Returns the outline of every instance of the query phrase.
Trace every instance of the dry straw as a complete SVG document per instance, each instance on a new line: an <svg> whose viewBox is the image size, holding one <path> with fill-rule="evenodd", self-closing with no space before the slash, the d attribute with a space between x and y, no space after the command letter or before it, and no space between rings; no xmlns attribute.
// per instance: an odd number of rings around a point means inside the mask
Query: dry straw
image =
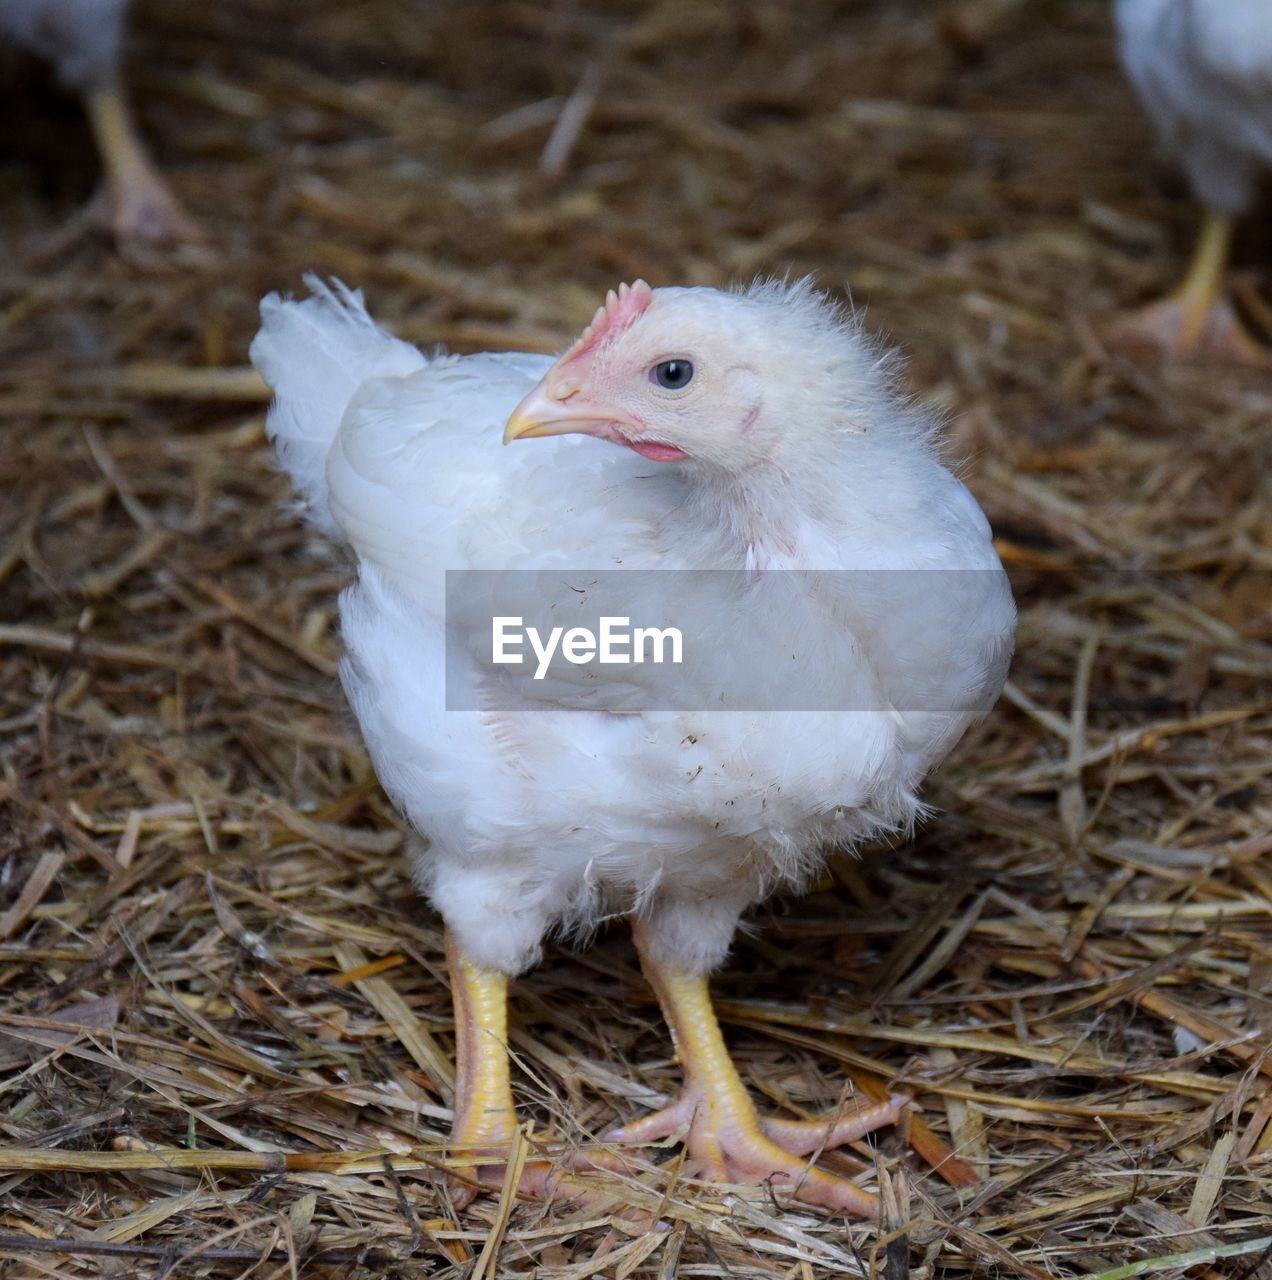
<svg viewBox="0 0 1272 1280"><path fill-rule="evenodd" d="M0 202L7 251L0 260L0 1060L0 1274L23 1276L783 1277L1267 1275L1272 1254L1272 798L1272 551L1267 492L1272 398L1266 373L1168 366L1112 349L1104 337L1116 313L1169 284L1193 215L1160 167L1116 68L1103 0L950 0L882 5L671 2L649 6L316 4L158 2L138 7L131 69L144 122L212 248L123 258L89 235L44 254L38 238L88 195L93 163L78 115L25 66ZM293 515L262 438L262 391L244 362L257 298L312 268L361 284L398 332L424 343L552 350L619 278L716 282L776 269L850 282L869 324L906 342L911 388L953 416L952 446L995 523L1022 605L1019 653L1008 694L930 788L939 814L905 847L836 860L813 895L764 908L716 984L728 1033L752 1088L782 1114L812 1116L855 1093L910 1090L919 1105L899 1130L824 1160L882 1190L881 1224L846 1224L699 1183L673 1146L640 1152L581 1209L518 1203L507 1189L456 1214L446 1183L452 1035L438 924L408 883L401 825L377 787L337 693L334 600L348 568ZM625 937L617 930L581 956L560 949L515 988L513 1041L524 1120L517 1159L573 1152L676 1089L678 1071ZM1257 227L1240 252L1251 264L1272 257Z"/></svg>

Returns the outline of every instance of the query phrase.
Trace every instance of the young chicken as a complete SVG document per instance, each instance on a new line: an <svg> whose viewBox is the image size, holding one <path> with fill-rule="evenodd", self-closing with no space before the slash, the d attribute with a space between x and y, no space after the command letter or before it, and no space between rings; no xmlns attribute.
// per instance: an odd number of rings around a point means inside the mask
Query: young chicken
<svg viewBox="0 0 1272 1280"><path fill-rule="evenodd" d="M127 0L0 0L0 40L8 38L52 62L62 83L83 99L105 169L105 188L91 212L105 220L119 243L145 241L163 244L200 241L201 234L154 165L132 121L122 86L121 56Z"/></svg>
<svg viewBox="0 0 1272 1280"><path fill-rule="evenodd" d="M1223 286L1234 220L1252 204L1260 174L1272 165L1272 11L1267 0L1117 0L1115 9L1122 60L1164 146L1179 160L1206 215L1192 261L1183 283L1172 296L1142 311L1123 331L1183 356L1207 352L1264 363L1268 352L1244 330Z"/></svg>
<svg viewBox="0 0 1272 1280"><path fill-rule="evenodd" d="M873 1215L875 1199L852 1182L808 1165L808 1156L895 1120L902 1098L817 1124L759 1117L729 1057L707 993L707 974L723 960L742 912L777 886L803 884L829 848L908 828L922 812L917 790L924 776L999 696L1012 648L1015 609L982 512L967 490L939 461L933 421L894 388L888 365L852 320L806 283L763 282L735 292L633 285L610 293L583 336L556 361L526 353L429 358L374 326L357 294L309 279L310 299L265 298L251 357L276 394L267 429L318 525L345 538L358 558L358 581L342 595L343 682L385 790L430 844L418 857L417 878L445 921L458 1044L453 1144L491 1157L478 1179L495 1185L515 1124L505 1037L506 980L535 962L549 930L585 932L604 916L629 915L643 968L665 1012L686 1076L680 1100L611 1134L614 1141L650 1141L682 1132L702 1173L726 1183L785 1183L797 1198L851 1214ZM568 669L521 703L492 700L490 652L447 633L447 569L541 570L549 587L616 567L652 587L662 610L701 617L714 651L694 709L632 709L633 687L659 678L631 666ZM727 570L728 587L701 609L702 569ZM550 1195L546 1170L532 1166L520 1189ZM446 709L456 687L472 695L471 710ZM748 711L775 681L781 699Z"/></svg>

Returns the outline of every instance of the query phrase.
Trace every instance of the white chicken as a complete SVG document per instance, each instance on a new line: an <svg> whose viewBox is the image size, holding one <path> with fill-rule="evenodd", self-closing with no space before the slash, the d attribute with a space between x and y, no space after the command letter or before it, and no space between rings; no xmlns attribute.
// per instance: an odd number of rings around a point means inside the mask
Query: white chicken
<svg viewBox="0 0 1272 1280"><path fill-rule="evenodd" d="M1244 330L1223 286L1234 221L1252 204L1260 174L1272 166L1272 7L1267 0L1117 0L1115 9L1122 60L1163 144L1183 166L1197 200L1205 207L1205 220L1188 273L1174 295L1142 311L1128 331L1180 355L1209 351L1263 363L1268 353Z"/></svg>
<svg viewBox="0 0 1272 1280"><path fill-rule="evenodd" d="M634 285L610 293L586 332L557 360L523 353L429 358L374 325L358 294L309 279L310 299L265 298L251 358L276 393L267 429L318 525L345 538L357 556L357 582L342 594L343 681L379 776L397 806L431 844L418 855L417 879L444 918L456 1012L455 1147L490 1155L477 1180L496 1184L515 1123L505 1039L506 979L533 964L550 929L586 931L606 915L629 915L643 968L666 1015L687 1078L679 1101L610 1135L614 1141L651 1141L682 1132L703 1175L726 1182L785 1182L799 1199L862 1216L875 1212L875 1199L851 1181L809 1166L808 1156L895 1120L901 1098L823 1123L759 1118L729 1057L707 993L707 973L724 958L742 912L777 885L798 885L819 867L825 849L908 828L920 813L920 780L1000 694L1012 648L1015 608L984 517L970 493L938 460L934 422L895 390L888 365L852 320L807 284L759 283L736 292ZM491 652L447 633L445 571L558 569L540 582L614 569L658 571L656 594L667 611L692 609L704 569L736 571L709 627L719 651L693 709L631 711L633 667L594 667L586 679L568 671L524 703L491 701ZM780 679L782 706L753 711L755 692ZM531 1167L520 1189L550 1195L546 1170ZM777 631L786 647L781 662L752 636ZM446 709L456 683L473 694L473 710ZM500 450L503 442L545 438L534 446Z"/></svg>
<svg viewBox="0 0 1272 1280"><path fill-rule="evenodd" d="M108 224L118 242L146 241L163 244L200 241L202 236L151 160L132 119L122 86L121 53L128 0L0 0L0 40L9 39L53 63L61 82L83 99L105 169L105 188L91 211Z"/></svg>

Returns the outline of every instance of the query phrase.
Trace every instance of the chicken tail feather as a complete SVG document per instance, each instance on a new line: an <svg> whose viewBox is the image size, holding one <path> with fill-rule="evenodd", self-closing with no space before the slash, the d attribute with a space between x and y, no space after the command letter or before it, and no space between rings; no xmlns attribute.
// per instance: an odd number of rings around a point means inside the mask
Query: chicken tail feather
<svg viewBox="0 0 1272 1280"><path fill-rule="evenodd" d="M275 394L265 427L314 524L327 533L338 534L327 500L326 461L347 407L360 387L370 379L405 376L424 367L428 360L417 348L387 333L373 321L366 310L361 291L352 290L337 279L328 283L311 274L303 277L311 296L298 300L271 293L261 303L261 327L250 348L250 359Z"/></svg>

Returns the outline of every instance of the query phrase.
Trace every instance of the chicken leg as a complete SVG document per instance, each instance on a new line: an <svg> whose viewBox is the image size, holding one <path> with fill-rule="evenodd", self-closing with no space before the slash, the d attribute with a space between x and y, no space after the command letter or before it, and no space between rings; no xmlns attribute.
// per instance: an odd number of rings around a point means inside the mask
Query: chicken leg
<svg viewBox="0 0 1272 1280"><path fill-rule="evenodd" d="M83 98L104 167L106 185L102 200L104 214L117 241L124 243L140 240L161 244L200 243L203 237L153 163L135 127L118 79L87 91Z"/></svg>
<svg viewBox="0 0 1272 1280"><path fill-rule="evenodd" d="M729 1183L774 1181L791 1187L796 1199L862 1217L877 1216L876 1199L847 1179L813 1167L804 1157L857 1139L879 1127L896 1122L905 1099L896 1097L836 1119L808 1122L761 1119L729 1055L711 1003L705 975L672 968L652 954L645 928L637 921L632 928L644 973L657 995L686 1074L681 1097L667 1107L608 1134L610 1141L650 1143L686 1130L687 1148L708 1179Z"/></svg>
<svg viewBox="0 0 1272 1280"><path fill-rule="evenodd" d="M1224 276L1230 250L1233 228L1232 219L1208 210L1191 261L1181 285L1169 297L1146 307L1117 327L1116 335L1130 342L1155 346L1173 356L1186 358L1210 355L1231 361L1260 364L1268 362L1268 351L1243 325L1224 288Z"/></svg>
<svg viewBox="0 0 1272 1280"><path fill-rule="evenodd" d="M518 1124L511 1088L507 1032L507 975L498 970L479 966L465 956L452 932L446 931L446 954L454 1004L456 1045L456 1080L451 1145L457 1157L492 1157L465 1172L453 1193L457 1208L464 1208L482 1190L497 1190L501 1186ZM567 1170L608 1167L609 1163L600 1154L561 1161L557 1167L547 1160L527 1160L516 1187L517 1195L546 1200L557 1198L586 1201L596 1198L595 1189L569 1177Z"/></svg>
<svg viewBox="0 0 1272 1280"><path fill-rule="evenodd" d="M478 966L464 955L452 932L446 931L446 954L454 1004L456 1048L456 1082L451 1144L458 1156L492 1156L490 1164L479 1164L454 1190L458 1207L463 1207L482 1189L501 1186L507 1155L514 1138L517 1122L511 1090L507 1032L507 975L498 970ZM519 1190L541 1195L547 1194L545 1171L528 1163Z"/></svg>

